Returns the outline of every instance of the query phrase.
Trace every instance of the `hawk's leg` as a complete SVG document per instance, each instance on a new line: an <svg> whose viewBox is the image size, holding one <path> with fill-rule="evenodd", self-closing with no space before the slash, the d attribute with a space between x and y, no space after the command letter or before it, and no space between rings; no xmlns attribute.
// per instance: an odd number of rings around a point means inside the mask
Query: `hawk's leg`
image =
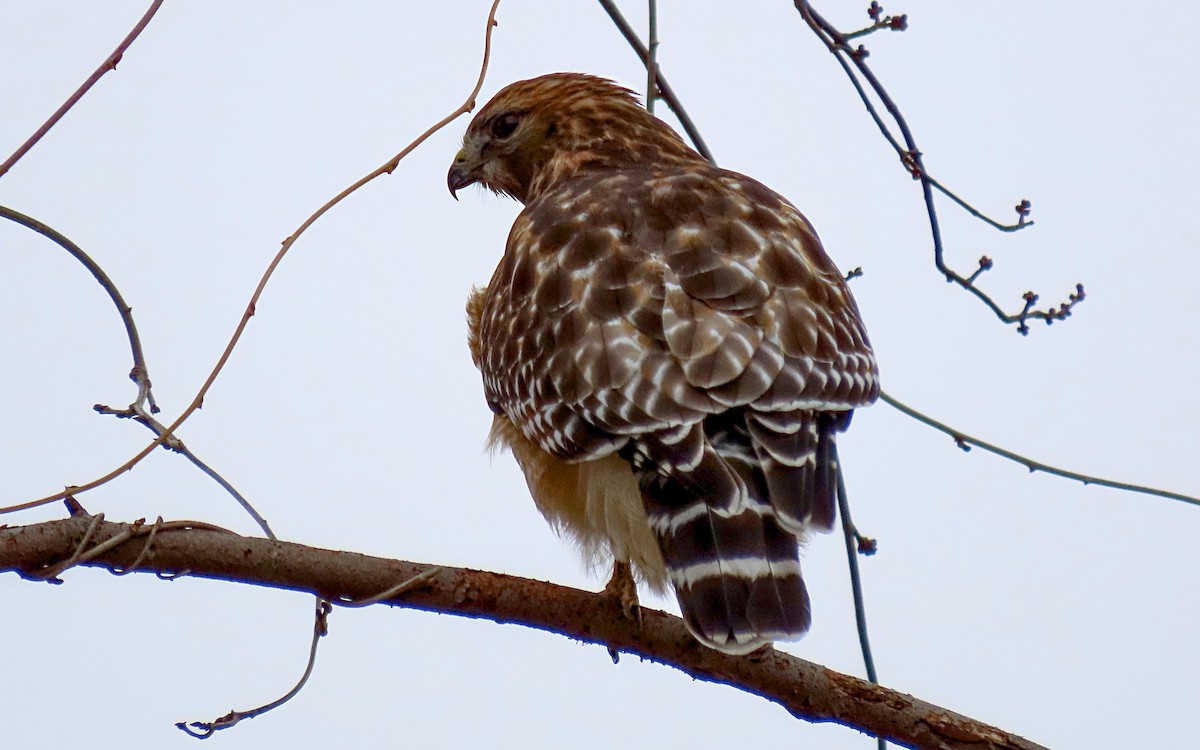
<svg viewBox="0 0 1200 750"><path fill-rule="evenodd" d="M618 560L614 562L612 574L604 589L604 594L614 598L620 603L622 611L627 619L636 620L640 626L642 620L641 611L638 600L636 585L629 562Z"/></svg>

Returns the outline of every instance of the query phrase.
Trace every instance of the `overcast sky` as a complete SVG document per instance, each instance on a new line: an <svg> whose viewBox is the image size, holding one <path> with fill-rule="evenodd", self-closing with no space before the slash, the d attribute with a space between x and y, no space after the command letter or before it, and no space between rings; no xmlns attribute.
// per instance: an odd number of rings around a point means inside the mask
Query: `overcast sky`
<svg viewBox="0 0 1200 750"><path fill-rule="evenodd" d="M949 261L968 273L983 253L997 262L980 284L1009 309L1032 287L1054 304L1083 281L1089 296L1069 321L1020 335L935 272L920 192L875 129L841 70L789 4L660 1L661 65L722 165L754 176L790 198L811 219L838 265L865 271L853 284L889 393L963 430L1065 468L1196 494L1198 261L1200 5L1182 0L1157 4L921 1L887 10L909 13L910 31L867 38L872 66L906 114L934 175L983 209L1007 220L1021 197L1033 201L1035 228L1002 236L941 202ZM324 201L378 165L462 101L477 73L487 3L177 2L168 2L122 61L0 184L0 203L34 216L74 239L108 271L135 310L159 403L172 419L204 382L278 244ZM181 437L252 500L282 538L324 547L517 574L592 589L602 585L538 516L512 458L482 452L490 416L465 344L464 300L471 285L487 282L519 205L474 189L449 197L444 177L468 120L463 117L322 219L299 240L266 291L242 344ZM840 444L856 520L881 550L862 564L874 652L883 683L1058 748L1192 748L1200 655L1200 508L1046 477L954 442L882 404L860 412ZM853 729L805 724L763 700L627 657L614 667L604 649L513 626L400 610L335 610L310 684L291 704L212 739L226 748L355 747L873 747ZM310 634L311 597L232 584L72 569L58 588L0 576L0 737L6 747L195 748L172 724L261 705L288 689L302 668ZM108 299L81 266L42 237L0 221L0 393L0 506L91 480L130 458L150 437L139 425L93 414L96 401L124 407L134 396L123 329ZM118 43L148 5L147 1L0 3L0 159L21 144ZM601 74L644 90L645 71L595 2L504 1L482 102L507 82L561 69ZM127 476L79 499L111 520L193 518L256 533L229 496L180 458L160 450ZM814 608L813 631L786 651L861 676L843 545L837 535L814 538L803 559ZM865 2L817 5L845 30L865 23ZM12 526L63 516L58 505L0 518ZM644 30L644 5L624 2L627 17Z"/></svg>

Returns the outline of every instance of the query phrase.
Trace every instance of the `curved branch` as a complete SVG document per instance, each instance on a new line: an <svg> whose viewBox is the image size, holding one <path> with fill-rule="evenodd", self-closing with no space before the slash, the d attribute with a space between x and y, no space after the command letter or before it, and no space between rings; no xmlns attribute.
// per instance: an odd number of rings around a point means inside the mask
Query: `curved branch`
<svg viewBox="0 0 1200 750"><path fill-rule="evenodd" d="M146 404L154 414L159 410L153 399L147 366L139 334L132 316L132 309L126 302L116 285L102 268L80 247L52 227L34 218L4 206L0 206L0 216L44 236L64 249L87 269L108 295L117 309L125 328L133 360L130 376L139 389L137 404Z"/></svg>
<svg viewBox="0 0 1200 750"><path fill-rule="evenodd" d="M144 15L118 46L78 89L51 115L49 119L6 160L0 167L0 177L8 172L87 92L107 72L115 69L127 49L147 26L162 4L163 0L154 0Z"/></svg>
<svg viewBox="0 0 1200 750"><path fill-rule="evenodd" d="M234 710L210 722L199 721L187 722L178 722L174 726L195 739L207 739L218 731L236 726L240 721L257 717L280 707L294 698L305 686L313 673L318 648L321 638L328 634L327 618L332 609L332 605L321 597L316 597L313 631L306 667L296 684L284 695L264 705L248 710Z"/></svg>
<svg viewBox="0 0 1200 750"><path fill-rule="evenodd" d="M256 310L256 306L274 272L297 239L314 223L337 204L367 183L382 175L393 172L401 160L436 132L461 115L473 110L476 104L475 99L482 87L490 57L492 28L496 25L495 16L500 0L494 0L488 16L481 69L474 87L462 105L424 132L389 160L333 197L305 220L282 244L262 275L224 351L188 407L149 444L128 461L104 475L85 484L67 487L63 491L41 498L0 508L0 514L14 512L44 505L82 493L107 483L133 468L160 445L167 443L179 427L196 411L201 408L206 395L224 368Z"/></svg>
<svg viewBox="0 0 1200 750"><path fill-rule="evenodd" d="M116 409L97 403L93 408L98 413L136 421L148 428L158 437L163 437L168 429L152 415L160 411L153 396L148 367L132 312L115 283L92 257L76 244L49 225L5 206L0 206L0 218L8 219L47 238L65 250L88 270L113 302L122 320L133 359L133 365L129 375L138 388L136 399L125 409ZM255 521L268 537L274 536L269 524L253 506L232 484L189 449L177 436L171 435L162 442L164 447L183 456L227 491ZM0 508L1 513L8 509Z"/></svg>
<svg viewBox="0 0 1200 750"><path fill-rule="evenodd" d="M603 595L491 572L442 567L413 588L384 602L390 605L527 626L595 644L671 666L701 680L725 684L775 702L794 715L811 722L834 722L911 747L944 750L1034 750L1041 747L1020 737L906 695L769 648L740 658L698 645L679 618L645 608L641 625L625 617L617 600ZM140 571L168 574L186 571L188 575L305 592L336 602L345 597L360 600L431 570L435 566L249 537L201 528L186 528L182 521L162 525L148 554L142 534L149 534L149 524L130 534L131 525L97 521L80 513L71 519L0 529L0 572L13 571L35 579L39 571L76 554L91 527L90 545L109 545L100 554L79 556L89 566L126 569L140 556ZM113 546L109 541L123 534L126 540Z"/></svg>

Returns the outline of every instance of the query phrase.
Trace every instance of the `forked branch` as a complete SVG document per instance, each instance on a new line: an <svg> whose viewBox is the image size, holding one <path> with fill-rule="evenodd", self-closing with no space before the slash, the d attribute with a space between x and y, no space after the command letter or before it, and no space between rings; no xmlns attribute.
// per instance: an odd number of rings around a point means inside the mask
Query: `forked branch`
<svg viewBox="0 0 1200 750"><path fill-rule="evenodd" d="M1041 319L1048 324L1068 318L1077 304L1085 299L1084 287L1080 283L1061 305L1038 308L1039 295L1031 291L1024 293L1022 308L1016 312L1007 312L975 283L980 275L993 267L994 262L985 256L970 275L962 275L947 265L933 192L938 190L973 216L1001 231L1016 231L1032 225L1028 218L1032 204L1023 198L1016 206L1017 221L1009 225L988 217L934 179L925 167L922 154L904 116L867 63L868 51L863 45L851 46L850 40L885 28L900 32L907 28L908 16L884 16L882 7L874 1L867 10L873 25L857 32L843 33L826 20L805 0L794 0L794 5L810 28L837 59L881 133L897 153L904 167L921 185L934 247L934 265L948 282L956 284L977 297L1004 323L1014 324L1023 336L1029 332L1028 320ZM863 82L885 109L899 135L895 134L876 107Z"/></svg>
<svg viewBox="0 0 1200 750"><path fill-rule="evenodd" d="M458 117L473 110L476 104L475 99L482 87L490 57L492 28L496 25L495 16L500 0L494 0L488 15L481 68L474 87L463 104L424 132L398 153L383 164L339 193L314 212L290 235L286 238L262 275L225 349L191 402L176 419L159 432L156 439L123 464L103 476L81 485L67 487L62 491L45 497L0 508L0 514L36 507L77 495L102 485L130 470L160 445L167 443L182 424L202 406L206 395L224 368L256 311L256 306L273 274L297 239L314 223L340 202L367 183L384 174L390 174L409 153L439 130Z"/></svg>

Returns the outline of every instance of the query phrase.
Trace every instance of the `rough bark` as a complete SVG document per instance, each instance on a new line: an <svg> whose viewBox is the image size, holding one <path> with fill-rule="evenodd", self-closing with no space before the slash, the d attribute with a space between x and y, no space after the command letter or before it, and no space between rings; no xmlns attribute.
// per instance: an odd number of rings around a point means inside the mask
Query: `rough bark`
<svg viewBox="0 0 1200 750"><path fill-rule="evenodd" d="M614 597L502 574L443 566L415 587L380 603L537 628L665 664L702 680L723 683L773 701L797 717L814 722L836 722L908 747L936 750L1031 750L1042 747L1022 738L904 694L771 649L743 657L730 657L697 644L678 617L645 608L640 626L622 613L620 602ZM179 522L162 526L146 551L151 523L139 527L99 520L83 552L135 530L133 537L78 564L114 569L132 565L139 556L138 571L187 575L307 592L337 602L339 598L367 599L436 566L241 536L230 532L187 527ZM94 518L81 513L69 519L16 527L0 527L0 571L30 576L74 556Z"/></svg>

